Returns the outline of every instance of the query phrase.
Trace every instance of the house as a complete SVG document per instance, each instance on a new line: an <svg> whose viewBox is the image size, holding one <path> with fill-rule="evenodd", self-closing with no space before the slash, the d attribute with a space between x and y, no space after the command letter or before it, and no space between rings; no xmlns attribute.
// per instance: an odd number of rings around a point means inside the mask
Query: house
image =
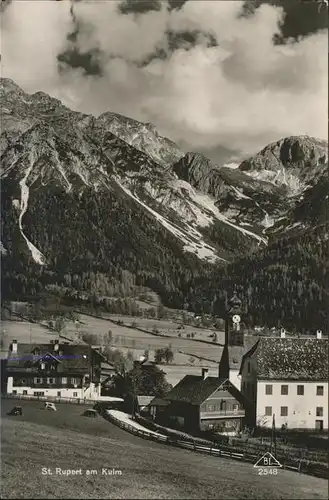
<svg viewBox="0 0 329 500"><path fill-rule="evenodd" d="M228 302L226 310L225 325L225 340L221 358L219 365L219 376L222 380L228 378L237 389L241 390L241 379L239 375L240 368L243 357L257 341L259 337L253 336L245 336L240 326L243 308L241 300L240 300L235 293Z"/></svg>
<svg viewBox="0 0 329 500"><path fill-rule="evenodd" d="M166 424L167 422L167 408L170 404L170 402L164 399L159 397L154 397L156 398L152 398L151 402L149 404L149 412L151 416L154 421L156 420L158 424Z"/></svg>
<svg viewBox="0 0 329 500"><path fill-rule="evenodd" d="M162 412L162 422L165 413L169 425L176 426L182 428L188 432L211 431L234 434L242 428L242 421L245 415L244 404L244 400L241 394L231 382L227 379L222 379L207 376L208 370L202 369L202 376L190 375L186 375L170 392L170 393L160 400L159 406L156 405L156 400L150 403L151 413L154 419L157 420L158 412ZM169 403L167 406L162 405L163 400Z"/></svg>
<svg viewBox="0 0 329 500"><path fill-rule="evenodd" d="M154 398L154 396L142 395L137 395L136 398L136 412L138 413L142 413L149 412L149 406L151 402Z"/></svg>
<svg viewBox="0 0 329 500"><path fill-rule="evenodd" d="M242 392L251 405L247 417L251 425L271 427L274 414L277 427L285 426L296 429L328 429L328 371L329 367L328 340L321 337L318 333L316 338L306 338L286 337L283 330L280 337L263 337L244 355L240 371Z"/></svg>
<svg viewBox="0 0 329 500"><path fill-rule="evenodd" d="M105 358L98 352L87 345L77 345L66 342L60 344L58 340L48 344L19 344L13 339L8 356L6 369L7 381L7 393L40 396L52 396L66 398L91 399L98 400L101 394L102 363L105 364ZM112 370L114 374L114 369L108 362L106 376Z"/></svg>

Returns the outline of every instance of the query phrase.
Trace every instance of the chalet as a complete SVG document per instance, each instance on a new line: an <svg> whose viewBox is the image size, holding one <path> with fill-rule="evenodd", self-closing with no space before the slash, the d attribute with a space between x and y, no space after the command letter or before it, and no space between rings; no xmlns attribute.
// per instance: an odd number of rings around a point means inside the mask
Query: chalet
<svg viewBox="0 0 329 500"><path fill-rule="evenodd" d="M154 396L144 395L137 395L136 398L136 406L137 406L136 410L137 412L142 414L147 412L148 414L149 412L149 406L151 402L154 398Z"/></svg>
<svg viewBox="0 0 329 500"><path fill-rule="evenodd" d="M285 337L284 330L281 337L263 337L244 355L240 371L242 393L249 402L250 406L250 412L247 416L251 424L267 427L271 427L274 414L277 427L317 429L328 429L328 381L329 361L328 340L321 337L319 332L316 338L307 338Z"/></svg>
<svg viewBox="0 0 329 500"><path fill-rule="evenodd" d="M225 325L225 340L221 358L219 365L219 376L221 379L228 378L237 389L241 390L241 380L239 373L243 357L252 347L257 341L259 337L253 336L245 336L240 326L241 319L243 318L242 311L242 303L235 293L228 302L226 310Z"/></svg>
<svg viewBox="0 0 329 500"><path fill-rule="evenodd" d="M152 418L157 422L157 411L161 412L163 423L164 411L169 424L173 426L182 428L188 432L211 431L234 434L242 428L242 421L245 415L244 404L244 400L241 394L231 382L227 379L220 379L216 377L207 377L208 370L203 369L201 376L187 375L162 399L151 401L150 405ZM163 400L167 402L167 406L162 404Z"/></svg>
<svg viewBox="0 0 329 500"><path fill-rule="evenodd" d="M91 399L98 400L101 396L102 380L104 364L106 364L106 379L110 377L110 372L115 373L114 369L101 354L87 345L76 345L68 343L61 343L57 340L49 344L19 344L13 339L8 356L6 368L7 382L7 393L40 396L52 396L66 398Z"/></svg>

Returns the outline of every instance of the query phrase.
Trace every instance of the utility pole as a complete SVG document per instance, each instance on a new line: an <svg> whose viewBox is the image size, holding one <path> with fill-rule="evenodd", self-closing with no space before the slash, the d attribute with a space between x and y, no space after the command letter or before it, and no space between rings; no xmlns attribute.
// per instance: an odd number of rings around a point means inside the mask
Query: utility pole
<svg viewBox="0 0 329 500"><path fill-rule="evenodd" d="M271 444L270 446L271 454L274 446L274 455L276 455L276 437L275 420L275 414L273 414L272 425L271 440Z"/></svg>

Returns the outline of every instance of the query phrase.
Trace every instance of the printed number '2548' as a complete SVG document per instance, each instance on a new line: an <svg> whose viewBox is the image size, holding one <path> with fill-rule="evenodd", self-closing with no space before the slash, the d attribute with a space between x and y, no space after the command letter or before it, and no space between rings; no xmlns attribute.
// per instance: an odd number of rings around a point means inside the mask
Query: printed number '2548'
<svg viewBox="0 0 329 500"><path fill-rule="evenodd" d="M277 475L278 473L278 469L274 468L261 468L259 469L258 470L258 475Z"/></svg>

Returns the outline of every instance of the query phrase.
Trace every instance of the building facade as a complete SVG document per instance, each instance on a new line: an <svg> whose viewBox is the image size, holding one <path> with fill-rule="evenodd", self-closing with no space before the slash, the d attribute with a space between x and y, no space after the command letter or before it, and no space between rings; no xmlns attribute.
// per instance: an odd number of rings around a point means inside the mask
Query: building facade
<svg viewBox="0 0 329 500"><path fill-rule="evenodd" d="M241 391L250 404L247 417L250 425L257 426L272 427L273 414L278 428L283 426L292 429L328 430L328 340L316 338L261 338L253 348L244 356L240 372L241 378Z"/></svg>
<svg viewBox="0 0 329 500"><path fill-rule="evenodd" d="M99 400L101 396L102 365L106 364L106 376L109 377L109 371L115 372L113 367L105 361L101 354L87 345L77 345L56 341L50 344L18 344L13 340L8 356L6 368L7 382L7 393L37 396Z"/></svg>
<svg viewBox="0 0 329 500"><path fill-rule="evenodd" d="M164 424L166 420L170 426L180 428L191 433L201 431L208 431L234 435L242 428L245 415L244 402L242 395L228 379L223 380L216 377L207 377L207 369L202 369L202 376L186 375L163 399L156 398L150 404L150 412L154 420Z"/></svg>

